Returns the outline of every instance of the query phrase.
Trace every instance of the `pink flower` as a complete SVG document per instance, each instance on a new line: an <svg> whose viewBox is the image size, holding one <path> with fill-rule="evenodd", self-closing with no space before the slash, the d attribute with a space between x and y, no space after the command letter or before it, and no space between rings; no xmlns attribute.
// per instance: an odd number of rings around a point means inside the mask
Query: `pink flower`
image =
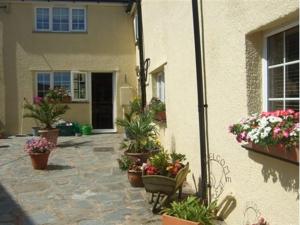
<svg viewBox="0 0 300 225"><path fill-rule="evenodd" d="M284 130L283 135L286 139L287 138L289 137L289 132L285 131Z"/></svg>
<svg viewBox="0 0 300 225"><path fill-rule="evenodd" d="M40 104L42 100L42 97L36 96L34 98L34 104Z"/></svg>
<svg viewBox="0 0 300 225"><path fill-rule="evenodd" d="M276 136L281 130L279 127L275 127L273 131L273 132Z"/></svg>

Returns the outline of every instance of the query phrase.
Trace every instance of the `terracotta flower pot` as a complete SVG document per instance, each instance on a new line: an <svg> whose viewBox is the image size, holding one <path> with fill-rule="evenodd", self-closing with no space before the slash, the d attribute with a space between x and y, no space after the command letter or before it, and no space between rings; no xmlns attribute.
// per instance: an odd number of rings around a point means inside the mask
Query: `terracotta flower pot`
<svg viewBox="0 0 300 225"><path fill-rule="evenodd" d="M290 162L297 164L299 164L299 146L289 149L287 149L283 146L277 145L267 146L263 146L258 144L252 143L254 142L250 142L244 147L263 154L272 156L276 158Z"/></svg>
<svg viewBox="0 0 300 225"><path fill-rule="evenodd" d="M44 170L46 169L48 164L48 160L50 152L46 153L38 153L30 154L32 165L34 169L39 170Z"/></svg>
<svg viewBox="0 0 300 225"><path fill-rule="evenodd" d="M71 101L71 97L69 96L63 96L61 102L64 103L70 103Z"/></svg>
<svg viewBox="0 0 300 225"><path fill-rule="evenodd" d="M166 121L166 112L164 111L160 112L157 112L155 116L155 118L157 121L161 121L162 122Z"/></svg>
<svg viewBox="0 0 300 225"><path fill-rule="evenodd" d="M51 142L56 145L57 145L57 141L59 133L59 129L43 129L39 130L39 133L41 137L45 138L50 142Z"/></svg>
<svg viewBox="0 0 300 225"><path fill-rule="evenodd" d="M130 183L132 187L144 187L144 185L142 179L142 171L128 170L128 177L129 183Z"/></svg>
<svg viewBox="0 0 300 225"><path fill-rule="evenodd" d="M146 163L148 158L154 154L155 154L160 150L156 150L145 152L137 153L133 152L133 153L128 151L127 149L124 153L127 157L133 161L135 161L139 159L140 159L142 163Z"/></svg>
<svg viewBox="0 0 300 225"><path fill-rule="evenodd" d="M162 225L204 225L201 223L195 222L186 220L171 216L164 214L162 216Z"/></svg>

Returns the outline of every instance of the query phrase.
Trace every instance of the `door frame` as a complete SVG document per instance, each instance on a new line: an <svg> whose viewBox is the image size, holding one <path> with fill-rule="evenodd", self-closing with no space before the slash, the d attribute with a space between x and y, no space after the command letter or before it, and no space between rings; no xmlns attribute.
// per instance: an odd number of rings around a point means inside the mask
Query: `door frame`
<svg viewBox="0 0 300 225"><path fill-rule="evenodd" d="M117 116L117 81L118 71L92 71L88 73L89 81L89 96L90 102L89 106L90 114L90 124L92 124L92 77L93 73L111 73L112 75L112 81L113 107L113 129L93 129L92 132L95 133L115 133L117 132L117 128L115 123Z"/></svg>

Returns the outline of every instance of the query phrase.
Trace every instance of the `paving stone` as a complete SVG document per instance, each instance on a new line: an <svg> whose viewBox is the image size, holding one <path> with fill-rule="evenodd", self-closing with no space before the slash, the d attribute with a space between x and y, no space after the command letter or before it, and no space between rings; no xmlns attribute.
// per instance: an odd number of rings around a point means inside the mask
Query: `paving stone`
<svg viewBox="0 0 300 225"><path fill-rule="evenodd" d="M49 170L41 171L32 169L30 158L22 151L24 144L30 137L19 137L5 140L9 148L0 149L0 225L20 224L25 225L119 225L139 225L143 224L154 225L161 224L160 220L154 220L160 216L153 216L150 205L144 200L146 195L143 188L131 188L128 182L127 174L119 170L116 159L120 157L119 144L124 136L119 134L102 134L79 137L59 137L60 146L51 155L49 162Z"/></svg>
<svg viewBox="0 0 300 225"><path fill-rule="evenodd" d="M55 223L57 219L57 218L54 217L54 216L47 212L43 211L39 211L37 212L36 212L31 215L31 219L33 222L33 223L37 225L42 224Z"/></svg>

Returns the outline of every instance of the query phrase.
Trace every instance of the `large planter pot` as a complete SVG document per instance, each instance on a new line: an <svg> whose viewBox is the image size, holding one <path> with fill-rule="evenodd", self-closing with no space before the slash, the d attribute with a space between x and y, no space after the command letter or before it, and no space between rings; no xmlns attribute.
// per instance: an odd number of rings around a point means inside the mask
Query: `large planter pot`
<svg viewBox="0 0 300 225"><path fill-rule="evenodd" d="M171 216L164 214L162 216L162 225L204 225L201 223L195 222L186 220Z"/></svg>
<svg viewBox="0 0 300 225"><path fill-rule="evenodd" d="M130 183L132 187L144 187L144 185L142 179L142 171L140 171L128 170L128 177L129 183Z"/></svg>
<svg viewBox="0 0 300 225"><path fill-rule="evenodd" d="M44 130L39 130L39 132L40 136L46 139L50 142L51 142L56 145L57 145L57 141L59 133L59 129L42 129Z"/></svg>
<svg viewBox="0 0 300 225"><path fill-rule="evenodd" d="M248 144L244 146L246 149L255 151L256 152L271 156L273 157L299 165L299 146L290 149L286 149L285 147L280 145L264 146L258 144L252 143L254 142L249 142Z"/></svg>
<svg viewBox="0 0 300 225"><path fill-rule="evenodd" d="M50 152L46 153L38 153L30 154L32 165L34 169L39 170L44 170L46 169L48 164L48 160Z"/></svg>
<svg viewBox="0 0 300 225"><path fill-rule="evenodd" d="M129 152L127 149L124 153L127 157L133 161L141 160L142 163L146 163L148 158L153 155L159 152L159 150L153 150L151 151L138 153L134 152Z"/></svg>
<svg viewBox="0 0 300 225"><path fill-rule="evenodd" d="M39 133L40 127L32 127L32 134L34 137L39 136Z"/></svg>

